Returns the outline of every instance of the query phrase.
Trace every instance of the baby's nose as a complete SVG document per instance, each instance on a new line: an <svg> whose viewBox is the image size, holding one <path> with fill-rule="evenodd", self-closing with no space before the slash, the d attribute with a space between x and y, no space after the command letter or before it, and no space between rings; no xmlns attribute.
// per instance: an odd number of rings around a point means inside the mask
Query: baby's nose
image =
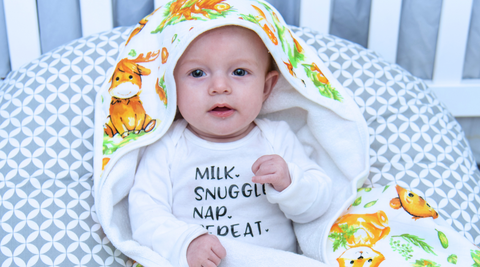
<svg viewBox="0 0 480 267"><path fill-rule="evenodd" d="M210 95L221 94L230 94L232 89L229 83L227 78L221 77L215 77L212 79L212 83L210 87L209 92Z"/></svg>

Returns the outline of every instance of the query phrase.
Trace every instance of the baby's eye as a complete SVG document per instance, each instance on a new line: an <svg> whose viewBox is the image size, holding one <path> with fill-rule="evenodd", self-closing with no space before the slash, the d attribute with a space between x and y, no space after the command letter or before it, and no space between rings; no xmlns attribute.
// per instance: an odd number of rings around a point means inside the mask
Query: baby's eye
<svg viewBox="0 0 480 267"><path fill-rule="evenodd" d="M237 76L244 76L248 73L243 69L235 69L233 72L234 75Z"/></svg>
<svg viewBox="0 0 480 267"><path fill-rule="evenodd" d="M192 77L197 78L204 76L206 74L201 70L198 69L193 71L192 70L191 75Z"/></svg>

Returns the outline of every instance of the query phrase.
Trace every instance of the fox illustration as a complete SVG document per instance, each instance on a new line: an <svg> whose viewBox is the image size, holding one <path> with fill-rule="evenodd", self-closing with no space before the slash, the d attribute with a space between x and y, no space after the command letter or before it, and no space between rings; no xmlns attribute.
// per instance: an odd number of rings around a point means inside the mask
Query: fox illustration
<svg viewBox="0 0 480 267"><path fill-rule="evenodd" d="M340 233L343 232L339 225L346 224L350 227L358 229L355 234L347 238L347 244L349 247L353 247L361 245L366 245L371 246L380 240L386 237L390 232L390 228L388 225L388 219L384 211L380 211L370 214L348 214L341 217L334 223L331 229L331 232L336 232Z"/></svg>
<svg viewBox="0 0 480 267"><path fill-rule="evenodd" d="M149 132L156 126L156 120L151 118L145 111L139 96L142 89L142 76L150 75L151 70L138 64L154 61L159 55L160 51L148 52L145 56L142 52L137 58L133 59L125 58L119 61L113 74L110 80L111 85L108 91L112 97L109 110L108 122L104 125L104 132L111 137L118 133L123 139L132 132L137 134L142 130Z"/></svg>
<svg viewBox="0 0 480 267"><path fill-rule="evenodd" d="M396 184L396 190L399 197L393 198L390 202L390 206L395 209L403 208L406 212L413 216L412 219L416 220L421 218L432 217L435 219L438 218L438 213L420 196L408 190L403 188Z"/></svg>
<svg viewBox="0 0 480 267"><path fill-rule="evenodd" d="M338 264L339 262L339 267L378 267L386 258L379 252L369 247L365 246L357 246L359 247L354 247L347 250L337 258Z"/></svg>

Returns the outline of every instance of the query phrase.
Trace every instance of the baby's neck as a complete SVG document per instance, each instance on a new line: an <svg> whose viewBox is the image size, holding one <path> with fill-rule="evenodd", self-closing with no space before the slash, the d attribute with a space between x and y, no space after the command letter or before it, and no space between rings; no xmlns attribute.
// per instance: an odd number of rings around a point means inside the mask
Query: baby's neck
<svg viewBox="0 0 480 267"><path fill-rule="evenodd" d="M247 136L256 126L255 122L251 122L247 127L236 132L231 134L225 135L220 135L208 133L206 133L199 131L193 127L189 124L187 125L187 129L189 129L193 134L202 139L208 141L218 143L224 143L236 141L241 139Z"/></svg>

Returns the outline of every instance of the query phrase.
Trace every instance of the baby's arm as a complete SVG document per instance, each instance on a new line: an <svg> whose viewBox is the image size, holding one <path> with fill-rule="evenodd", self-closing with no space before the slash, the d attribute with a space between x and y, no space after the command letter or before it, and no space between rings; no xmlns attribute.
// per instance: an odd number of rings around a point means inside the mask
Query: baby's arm
<svg viewBox="0 0 480 267"><path fill-rule="evenodd" d="M172 151L168 145L158 142L147 147L138 165L134 184L130 190L129 199L129 214L133 238L134 240L158 253L168 260L175 266L187 266L187 252L188 248L191 244L192 240L206 233L205 229L199 225L193 224L188 224L179 220L173 215L171 206L173 197L172 187L168 173L169 173L168 158Z"/></svg>
<svg viewBox="0 0 480 267"><path fill-rule="evenodd" d="M275 132L275 140L273 144L274 150L278 155L275 155L277 164L271 164L268 169L276 167L277 171L272 171L275 173L283 173L283 177L279 177L277 182L269 182L266 188L267 198L271 203L277 203L286 216L293 221L301 223L309 222L321 216L328 208L331 202L332 196L332 181L326 174L321 167L311 160L305 152L304 148L296 136L285 122L276 122L272 128ZM284 181L290 181L289 185L280 191L283 187ZM285 173L285 165L287 165L288 179ZM263 155L257 162L264 162ZM254 172L257 177L259 175Z"/></svg>
<svg viewBox="0 0 480 267"><path fill-rule="evenodd" d="M219 265L221 261L226 255L226 251L216 236L208 234L205 234L198 237L192 241L188 247L187 252L187 259L189 267L215 267Z"/></svg>

